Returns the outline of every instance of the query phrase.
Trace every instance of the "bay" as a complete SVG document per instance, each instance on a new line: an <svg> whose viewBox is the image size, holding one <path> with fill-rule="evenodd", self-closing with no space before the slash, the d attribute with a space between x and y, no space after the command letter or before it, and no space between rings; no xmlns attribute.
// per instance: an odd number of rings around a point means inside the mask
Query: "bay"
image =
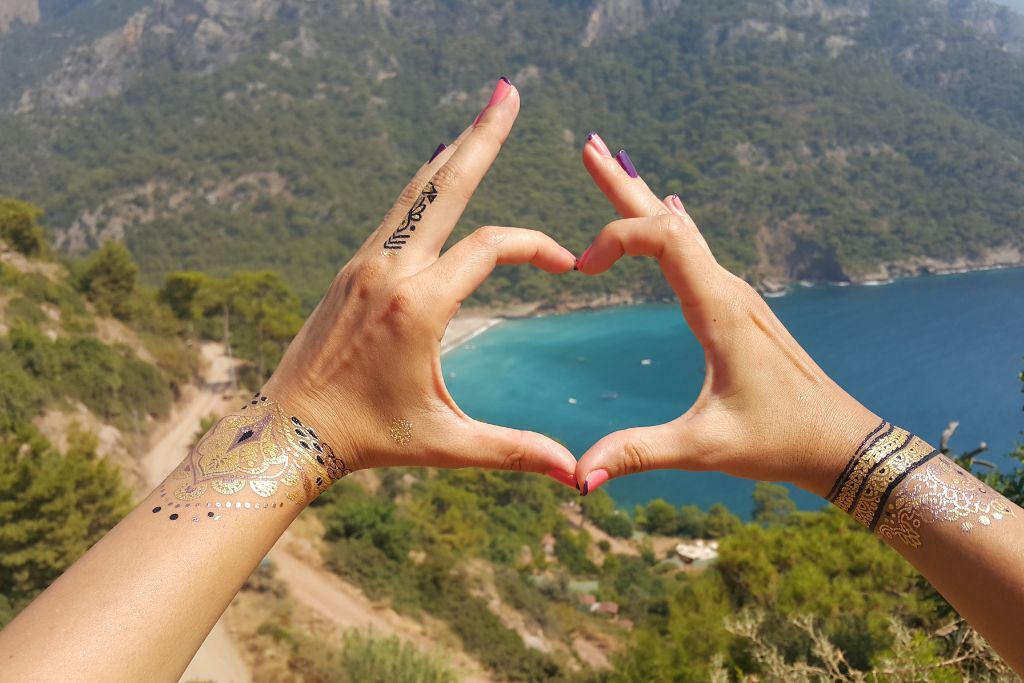
<svg viewBox="0 0 1024 683"><path fill-rule="evenodd" d="M840 385L878 414L936 443L949 420L961 422L951 445L959 453L986 441L990 450L983 457L1005 467L1024 426L1020 374L1024 352L1024 269L1003 270L907 279L885 286L797 288L785 297L769 299L770 306L805 349ZM442 359L447 385L459 405L477 419L545 433L565 444L578 457L601 436L613 430L663 422L684 412L698 393L703 379L703 354L674 304L633 306L505 322ZM741 516L749 516L754 482L716 473L656 471L610 481L606 488L619 505L628 509L656 498L704 507L720 501ZM794 499L803 510L820 508L823 500L794 489Z"/></svg>

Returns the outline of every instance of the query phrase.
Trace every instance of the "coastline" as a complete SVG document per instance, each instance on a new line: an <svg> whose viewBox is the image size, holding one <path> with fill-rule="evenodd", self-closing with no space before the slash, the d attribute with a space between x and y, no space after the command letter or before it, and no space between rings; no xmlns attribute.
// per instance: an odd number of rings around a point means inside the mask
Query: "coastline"
<svg viewBox="0 0 1024 683"><path fill-rule="evenodd" d="M567 298L556 303L532 302L519 302L496 306L467 307L460 310L448 325L441 345L442 357L508 320L550 316L588 310L598 310L622 306L658 303L673 303L675 299L643 297L627 290L589 298L575 297ZM852 277L849 281L767 280L752 284L764 298L777 298L785 296L796 287L844 287L849 286L868 287L885 286L901 280L931 276L953 275L1024 267L1024 261L1005 263L981 263L966 266L964 262L938 264L931 260L926 267L920 265L915 269L909 268L906 262L880 266L880 270L865 276Z"/></svg>
<svg viewBox="0 0 1024 683"><path fill-rule="evenodd" d="M641 297L627 291L588 298L576 297L569 297L556 303L534 302L521 302L495 306L467 307L460 310L448 325L441 343L441 357L461 347L478 336L507 320L543 317L587 310L597 310L621 306L654 303L671 303L674 299L658 299Z"/></svg>
<svg viewBox="0 0 1024 683"><path fill-rule="evenodd" d="M899 280L934 275L946 275L1024 267L1024 251L1019 247L1005 246L1000 248L991 249L978 257L961 257L951 260L943 260L925 256L916 256L898 260L878 263L872 270L856 272L847 275L847 280L831 281L793 279L786 276L769 276L759 277L751 283L762 295L769 298L786 295L795 285L804 286L877 286L890 284Z"/></svg>

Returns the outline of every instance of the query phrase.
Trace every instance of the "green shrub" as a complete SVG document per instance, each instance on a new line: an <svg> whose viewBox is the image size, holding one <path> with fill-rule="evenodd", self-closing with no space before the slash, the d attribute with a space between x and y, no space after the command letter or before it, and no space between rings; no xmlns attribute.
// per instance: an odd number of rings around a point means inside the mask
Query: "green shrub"
<svg viewBox="0 0 1024 683"><path fill-rule="evenodd" d="M30 422L43 407L45 394L40 384L26 373L19 359L9 351L0 351L0 433L6 434L17 432Z"/></svg>
<svg viewBox="0 0 1024 683"><path fill-rule="evenodd" d="M92 435L75 432L69 434L70 451L62 456L40 435L30 431L20 437L7 433L0 436L0 589L5 597L7 607L0 611L11 617L53 581L126 514L130 506L129 494L122 484L118 468L95 455L96 439Z"/></svg>
<svg viewBox="0 0 1024 683"><path fill-rule="evenodd" d="M455 675L440 659L420 652L416 647L395 637L381 638L355 630L346 632L341 659L341 666L347 681L354 683L456 683Z"/></svg>
<svg viewBox="0 0 1024 683"><path fill-rule="evenodd" d="M602 529L611 536L619 538L630 538L633 533L633 524L627 514L621 511L617 511L607 518L601 526Z"/></svg>
<svg viewBox="0 0 1024 683"><path fill-rule="evenodd" d="M0 197L0 239L6 242L19 252L27 256L38 256L48 254L48 248L43 230L38 224L38 220L43 214L43 210L36 206L7 197Z"/></svg>

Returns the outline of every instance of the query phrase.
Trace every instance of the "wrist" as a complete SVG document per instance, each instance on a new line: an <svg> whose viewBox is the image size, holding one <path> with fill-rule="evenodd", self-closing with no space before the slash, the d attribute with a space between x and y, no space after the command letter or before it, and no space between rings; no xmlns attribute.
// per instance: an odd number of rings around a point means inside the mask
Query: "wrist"
<svg viewBox="0 0 1024 683"><path fill-rule="evenodd" d="M321 449L316 452L325 462L325 466L330 465L329 473L333 481L355 470L355 455L358 451L354 437L337 416L342 413L352 414L340 402L310 387L303 387L282 377L279 370L270 378L259 393L277 403L291 423L292 432L299 438L304 434L314 438Z"/></svg>
<svg viewBox="0 0 1024 683"><path fill-rule="evenodd" d="M823 408L816 432L817 436L803 455L802 465L791 483L822 498L827 497L851 460L863 444L865 437L879 425L882 419L845 393Z"/></svg>

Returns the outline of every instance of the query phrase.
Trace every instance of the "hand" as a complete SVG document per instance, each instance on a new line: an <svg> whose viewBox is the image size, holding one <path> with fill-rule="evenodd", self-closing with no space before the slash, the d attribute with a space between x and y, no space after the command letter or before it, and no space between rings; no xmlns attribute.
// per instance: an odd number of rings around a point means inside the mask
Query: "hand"
<svg viewBox="0 0 1024 683"><path fill-rule="evenodd" d="M516 118L520 102L517 90L503 78L479 119L452 144L419 169L378 228L340 273L290 346L279 367L262 392L317 429L350 470L387 466L485 467L546 473L572 487L575 459L564 447L540 434L509 429L475 421L460 410L445 387L440 362L440 343L448 323L463 302L489 275L496 265L530 263L552 274L571 271L576 258L544 233L520 228L482 227L440 255L442 248L479 183L497 155Z"/></svg>
<svg viewBox="0 0 1024 683"><path fill-rule="evenodd" d="M600 138L593 134L584 148L583 161L594 180L624 218L605 227L581 258L577 269L590 276L606 271L624 254L655 257L681 303L683 315L705 351L706 374L702 390L691 408L680 417L664 425L623 430L604 437L587 451L577 464L576 477L586 493L610 478L652 469L716 470L746 478L789 482L824 497L864 436L881 421L829 378L790 335L760 296L747 283L720 267L697 227L675 195L659 200L636 173L631 161L621 152L614 159Z"/></svg>

